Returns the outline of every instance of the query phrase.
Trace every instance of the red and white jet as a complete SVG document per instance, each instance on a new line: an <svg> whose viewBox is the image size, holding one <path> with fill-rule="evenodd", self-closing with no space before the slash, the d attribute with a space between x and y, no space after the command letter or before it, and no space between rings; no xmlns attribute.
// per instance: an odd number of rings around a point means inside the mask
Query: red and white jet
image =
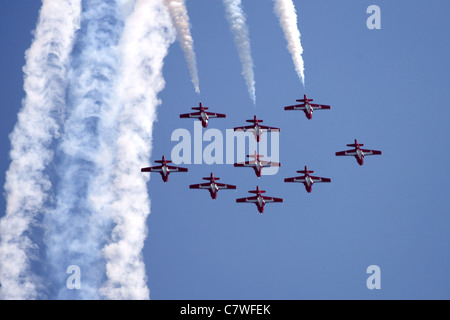
<svg viewBox="0 0 450 320"><path fill-rule="evenodd" d="M213 173L211 173L210 177L205 177L201 179L205 180L209 180L209 182L200 184L196 184L190 185L190 189L204 189L209 191L212 199L216 200L218 191L222 189L236 189L236 186L227 184L219 183L215 182L221 178L215 177L213 175Z"/></svg>
<svg viewBox="0 0 450 320"><path fill-rule="evenodd" d="M158 172L161 174L162 178L165 183L168 181L168 177L171 172L188 172L188 170L189 169L180 167L172 166L167 165L167 164L173 162L165 159L165 155L164 157L163 155L162 160L155 160L155 163L159 163L162 165L157 166L142 168L141 167L141 172Z"/></svg>
<svg viewBox="0 0 450 320"><path fill-rule="evenodd" d="M306 95L304 95L304 99L295 100L298 102L302 102L301 104L289 106L285 107L284 110L300 110L304 111L305 114L308 119L312 119L312 112L315 110L324 110L332 108L328 105L326 105L312 104L313 99L308 99Z"/></svg>
<svg viewBox="0 0 450 320"><path fill-rule="evenodd" d="M258 211L262 214L264 211L264 207L266 203L273 203L271 202L279 203L283 202L283 198L278 198L266 196L261 195L267 191L263 190L260 190L258 185L255 190L252 190L248 192L256 194L256 196L254 196L243 198L236 199L237 204L238 203L253 203L257 205Z"/></svg>
<svg viewBox="0 0 450 320"><path fill-rule="evenodd" d="M233 131L242 131L246 132L249 131L253 131L255 137L257 142L260 142L260 139L263 132L280 132L280 129L278 128L260 125L260 123L264 121L262 120L257 119L256 115L254 115L254 118L250 120L246 120L246 122L249 122L254 124L250 126L237 127L233 129L235 130Z"/></svg>
<svg viewBox="0 0 450 320"><path fill-rule="evenodd" d="M297 173L305 174L302 176L284 179L285 182L294 182L303 183L307 192L311 193L313 184L322 182L327 183L331 182L331 179L327 178L319 177L315 176L311 176L310 173L314 173L314 171L312 170L308 170L307 166L305 166L305 170L297 171Z"/></svg>
<svg viewBox="0 0 450 320"><path fill-rule="evenodd" d="M205 110L210 109L207 107L203 107L202 103L200 102L198 107L192 107L193 110L198 110L198 112L189 113L180 115L180 118L192 118L199 119L202 123L203 128L207 128L209 120L209 119L214 118L226 118L225 114L209 112Z"/></svg>
<svg viewBox="0 0 450 320"><path fill-rule="evenodd" d="M364 156L373 155L381 155L382 153L383 152L377 150L361 149L360 147L364 146L364 144L359 144L355 138L354 144L347 144L348 147L353 147L354 149L344 151L336 152L336 156L354 156L361 167L364 163Z"/></svg>
<svg viewBox="0 0 450 320"><path fill-rule="evenodd" d="M261 176L262 168L272 167L276 166L281 167L281 164L277 162L270 161L260 160L261 157L265 157L263 155L259 155L256 151L253 155L247 155L247 157L256 159L252 161L248 161L240 163L234 163L234 167L252 167L254 170L257 177L260 178Z"/></svg>

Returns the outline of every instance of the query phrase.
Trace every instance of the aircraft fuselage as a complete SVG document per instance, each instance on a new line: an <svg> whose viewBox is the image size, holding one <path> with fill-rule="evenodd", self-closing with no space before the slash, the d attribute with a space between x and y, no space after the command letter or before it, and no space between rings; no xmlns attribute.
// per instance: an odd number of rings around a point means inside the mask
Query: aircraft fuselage
<svg viewBox="0 0 450 320"><path fill-rule="evenodd" d="M259 194L257 197L257 202L256 204L258 208L258 211L262 214L264 212L264 208L265 202L261 195Z"/></svg>
<svg viewBox="0 0 450 320"><path fill-rule="evenodd" d="M305 178L305 183L304 181L305 188L308 193L311 193L312 189L312 186L314 182L312 178L308 175Z"/></svg>
<svg viewBox="0 0 450 320"><path fill-rule="evenodd" d="M254 169L257 176L259 179L261 176L261 171L262 165L259 159L257 159L255 163L255 165Z"/></svg>
<svg viewBox="0 0 450 320"><path fill-rule="evenodd" d="M168 180L168 176L170 172L170 170L167 166L166 164L163 164L161 168L161 174L164 182L167 182Z"/></svg>
<svg viewBox="0 0 450 320"><path fill-rule="evenodd" d="M201 111L201 119L202 125L205 129L206 128L208 124L209 116L203 111Z"/></svg>
<svg viewBox="0 0 450 320"><path fill-rule="evenodd" d="M312 113L314 109L313 108L307 101L305 104L305 110L304 110L306 115L308 119L311 119L312 117Z"/></svg>
<svg viewBox="0 0 450 320"><path fill-rule="evenodd" d="M262 135L263 131L259 126L258 124L255 124L255 128L254 126L256 139L259 143L260 139L261 135Z"/></svg>
<svg viewBox="0 0 450 320"><path fill-rule="evenodd" d="M217 197L218 188L216 184L213 181L210 185L209 192L210 190L210 194L213 200L214 198L214 201Z"/></svg>
<svg viewBox="0 0 450 320"><path fill-rule="evenodd" d="M355 157L358 163L358 164L362 166L364 162L364 153L358 146L357 148Z"/></svg>

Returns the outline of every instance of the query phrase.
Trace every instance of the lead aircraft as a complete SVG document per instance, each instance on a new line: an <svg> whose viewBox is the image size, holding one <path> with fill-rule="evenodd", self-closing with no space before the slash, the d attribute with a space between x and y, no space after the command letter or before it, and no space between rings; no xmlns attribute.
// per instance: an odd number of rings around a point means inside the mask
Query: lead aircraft
<svg viewBox="0 0 450 320"><path fill-rule="evenodd" d="M189 113L183 114L180 115L180 118L193 118L197 119L201 121L204 128L207 128L209 120L209 119L214 118L226 118L225 114L209 112L205 110L210 109L207 107L203 107L202 103L200 102L198 107L192 107L193 110L198 110L198 112Z"/></svg>
<svg viewBox="0 0 450 320"><path fill-rule="evenodd" d="M209 182L200 184L196 184L190 185L190 189L202 189L207 190L210 192L211 198L215 200L217 198L217 194L219 190L224 189L236 189L236 186L222 183L217 183L216 181L221 179L218 177L214 177L213 172L212 174L211 172L210 177L205 177L201 179L206 180L210 181Z"/></svg>
<svg viewBox="0 0 450 320"><path fill-rule="evenodd" d="M166 160L164 155L163 155L161 160L155 160L155 163L160 163L161 165L151 167L141 168L141 172L157 172L161 174L162 178L165 183L168 181L168 177L171 172L188 172L188 170L189 169L180 167L172 166L167 165L167 164L173 162L169 160Z"/></svg>
<svg viewBox="0 0 450 320"><path fill-rule="evenodd" d="M257 142L260 142L260 139L263 132L280 132L280 129L275 127L271 127L262 125L259 124L264 121L263 120L259 120L255 114L254 118L246 121L247 122L253 123L253 125L249 126L236 127L235 126L234 131L242 131L246 132L249 131L253 131L255 138Z"/></svg>
<svg viewBox="0 0 450 320"><path fill-rule="evenodd" d="M312 119L312 114L314 110L324 110L331 109L330 105L326 105L312 104L313 99L308 99L306 95L305 93L303 99L295 100L298 102L303 102L300 104L285 107L284 110L299 110L304 111L304 112L306 116L309 120Z"/></svg>
<svg viewBox="0 0 450 320"><path fill-rule="evenodd" d="M264 207L266 203L279 203L283 202L283 198L278 198L266 196L261 195L267 191L263 190L260 190L258 185L255 190L247 191L250 193L256 194L256 196L254 196L243 198L236 199L237 204L238 203L253 203L256 205L259 212L261 215L264 211Z"/></svg>
<svg viewBox="0 0 450 320"><path fill-rule="evenodd" d="M363 144L358 143L357 139L355 139L353 144L347 144L348 147L353 147L353 149L344 151L336 152L336 156L354 156L356 159L358 164L361 166L364 164L364 157L370 155L381 155L382 153L383 152L376 150L364 149L360 148L365 145Z"/></svg>

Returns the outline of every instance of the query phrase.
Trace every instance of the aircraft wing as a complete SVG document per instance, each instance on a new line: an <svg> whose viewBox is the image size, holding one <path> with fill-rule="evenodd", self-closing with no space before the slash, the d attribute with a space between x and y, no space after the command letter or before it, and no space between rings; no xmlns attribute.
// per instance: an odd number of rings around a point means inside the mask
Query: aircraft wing
<svg viewBox="0 0 450 320"><path fill-rule="evenodd" d="M235 189L238 188L234 185L220 183L216 183L217 187L220 189Z"/></svg>
<svg viewBox="0 0 450 320"><path fill-rule="evenodd" d="M226 118L226 115L225 114L217 113L209 112L205 112L208 116L210 118Z"/></svg>
<svg viewBox="0 0 450 320"><path fill-rule="evenodd" d="M284 110L304 110L306 109L305 104L300 104L298 105L294 105L285 107Z"/></svg>
<svg viewBox="0 0 450 320"><path fill-rule="evenodd" d="M253 125L249 126L238 127L234 128L234 131L245 131L243 132L251 131L255 131L255 126ZM268 132L280 132L280 130L279 128L266 126L259 125L260 129L264 130Z"/></svg>
<svg viewBox="0 0 450 320"><path fill-rule="evenodd" d="M256 162L254 161L245 161L247 162L236 163L235 162L234 167L254 167L256 166Z"/></svg>
<svg viewBox="0 0 450 320"><path fill-rule="evenodd" d="M361 149L362 153L363 152L365 156L368 155L381 155L382 153L382 152L377 150Z"/></svg>
<svg viewBox="0 0 450 320"><path fill-rule="evenodd" d="M262 196L262 197L266 203L275 202L283 202L283 199L282 198L278 198L266 196Z"/></svg>
<svg viewBox="0 0 450 320"><path fill-rule="evenodd" d="M236 199L237 204L238 203L256 203L258 202L257 197L258 196L253 196L251 197L242 198Z"/></svg>
<svg viewBox="0 0 450 320"><path fill-rule="evenodd" d="M182 114L181 113L180 118L197 118L195 119L201 118L201 113L199 112L193 112L195 113L190 113Z"/></svg>
<svg viewBox="0 0 450 320"><path fill-rule="evenodd" d="M277 167L275 166L281 167L281 164L278 162L270 161L266 161L262 160L261 162L260 160L262 167Z"/></svg>
<svg viewBox="0 0 450 320"><path fill-rule="evenodd" d="M210 183L204 183L202 184L194 184L189 186L190 189L209 189L210 187Z"/></svg>
<svg viewBox="0 0 450 320"><path fill-rule="evenodd" d="M313 181L314 183L323 182L331 182L331 179L327 178L320 177L314 176L310 176L310 177Z"/></svg>
<svg viewBox="0 0 450 320"><path fill-rule="evenodd" d="M305 178L306 176L305 175L303 176L288 178L284 179L285 182L295 182L304 183L306 181Z"/></svg>
<svg viewBox="0 0 450 320"><path fill-rule="evenodd" d="M255 130L253 125L249 126L245 126L239 127L234 128L234 131L243 131L245 132L253 130L253 131Z"/></svg>
<svg viewBox="0 0 450 320"><path fill-rule="evenodd" d="M162 166L155 166L153 167L149 167L143 168L142 167L141 172L161 172L162 170Z"/></svg>
<svg viewBox="0 0 450 320"><path fill-rule="evenodd" d="M348 150L344 151L336 152L336 156L353 156L357 155L356 149L351 149L353 150Z"/></svg>
<svg viewBox="0 0 450 320"><path fill-rule="evenodd" d="M167 166L167 167L170 171L171 172L188 172L188 169L186 168L171 166Z"/></svg>
<svg viewBox="0 0 450 320"><path fill-rule="evenodd" d="M330 109L332 108L328 105L311 104L310 104L314 109L319 110L323 110Z"/></svg>
<svg viewBox="0 0 450 320"><path fill-rule="evenodd" d="M280 132L280 129L279 128L266 126L260 125L260 128L269 132Z"/></svg>

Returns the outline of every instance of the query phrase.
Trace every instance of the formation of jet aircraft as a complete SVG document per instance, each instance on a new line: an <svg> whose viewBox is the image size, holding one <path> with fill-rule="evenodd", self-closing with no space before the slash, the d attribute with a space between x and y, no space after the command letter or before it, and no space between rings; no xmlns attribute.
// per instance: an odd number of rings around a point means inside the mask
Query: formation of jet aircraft
<svg viewBox="0 0 450 320"><path fill-rule="evenodd" d="M236 199L236 203L252 203L257 206L258 212L262 214L266 203L282 203L283 199L263 195L266 191L256 186L256 190L250 190L249 193L256 194L253 196ZM331 183L331 178L320 177L311 175L314 171L305 166L303 170L296 171L303 175L284 179L284 182L290 182L303 183L307 193L311 193L313 184L316 183ZM217 182L221 178L215 177L211 171L210 177L201 178L209 182L189 185L189 189L199 189L208 190L212 199L215 200L219 190L223 190L238 189L235 185L221 183ZM275 166L281 167L281 163L270 161L261 160L264 156L255 151L254 155L247 155L247 157L253 159L244 162L234 163L234 167L244 167L253 168L257 177L260 178L262 174L262 169ZM355 138L354 143L346 145L353 149L341 151L335 153L336 156L353 156L361 167L364 163L364 157L370 155L381 155L382 151L360 148L365 145L358 142ZM162 156L162 160L157 160L154 162L161 165L143 168L142 167L141 172L156 172L160 173L164 182L167 182L169 174L173 172L188 172L187 168L170 165L171 161ZM235 127L233 131L253 132L255 139L259 143L264 132L280 132L280 128L266 126L259 124L264 121L259 119L254 114L254 118L246 121L253 124L248 126ZM209 112L207 108L200 102L198 107L192 107L197 112L181 114L179 118L192 118L200 120L204 128L207 128L210 118L226 118L225 114ZM299 110L304 111L307 119L311 120L313 110L327 110L332 108L328 105L312 104L313 99L308 99L305 94L303 99L295 100L301 104L284 107L285 110Z"/></svg>

